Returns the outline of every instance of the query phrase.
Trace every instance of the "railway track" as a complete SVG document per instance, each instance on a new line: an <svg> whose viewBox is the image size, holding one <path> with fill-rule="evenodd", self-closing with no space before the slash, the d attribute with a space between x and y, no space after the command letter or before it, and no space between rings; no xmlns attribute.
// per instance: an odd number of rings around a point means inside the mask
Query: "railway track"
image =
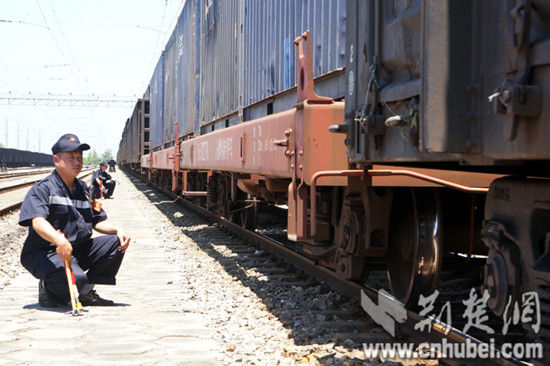
<svg viewBox="0 0 550 366"><path fill-rule="evenodd" d="M271 237L247 230L238 225L168 191L141 180L154 189L175 200L183 206L206 220L217 224L217 228L208 232L212 237L210 245L212 250L216 251L220 257L233 257L244 270L252 269L267 273L270 280L274 278L284 284L303 289L313 285L318 281L325 284L333 290L359 303L366 303L366 296L373 304L378 304L379 300L378 288L340 279L333 271L317 265L314 260L303 254L289 248L283 243ZM322 312L322 318L328 313L331 320L320 323L334 329L348 329L339 333L339 340L350 339L356 342L409 342L417 344L428 342L441 344L443 340L454 343L470 343L487 346L490 351L498 354L498 350L487 342L440 322L431 321L431 333L415 331L415 324L426 319L413 310L406 310L406 321L398 326L395 339L390 338L388 334L372 333L367 329L376 324L362 311L343 311L336 309ZM512 358L495 358L478 361L470 360L456 360L445 358L438 361L452 365L464 364L525 365L522 361ZM391 306L392 298L386 298L386 306ZM276 259L266 259L266 252ZM296 308L296 315L305 310ZM285 265L277 264L277 260L282 261ZM452 297L453 290L446 295ZM288 265L298 270L292 270Z"/></svg>
<svg viewBox="0 0 550 366"><path fill-rule="evenodd" d="M35 168L21 169L4 172L0 172L0 181L3 181L15 178L26 176L30 176L38 174L49 173L55 168L51 167L47 167L49 168Z"/></svg>
<svg viewBox="0 0 550 366"><path fill-rule="evenodd" d="M45 177L42 176L38 179L34 179L7 185L0 187L0 216L5 214L20 207L22 203L28 188L30 187ZM80 173L78 177L80 180L92 174L93 169L89 169ZM28 175L44 175L45 172L34 172L34 174L26 174Z"/></svg>

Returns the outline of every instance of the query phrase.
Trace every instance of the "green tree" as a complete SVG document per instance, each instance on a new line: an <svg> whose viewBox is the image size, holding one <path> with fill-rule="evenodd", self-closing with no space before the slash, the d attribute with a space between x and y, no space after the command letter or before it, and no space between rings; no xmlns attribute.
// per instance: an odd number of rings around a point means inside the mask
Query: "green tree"
<svg viewBox="0 0 550 366"><path fill-rule="evenodd" d="M84 159L84 161L83 161L85 165L96 165L100 163L101 162L101 158L95 150L96 149L92 149L89 153Z"/></svg>
<svg viewBox="0 0 550 366"><path fill-rule="evenodd" d="M103 161L107 161L108 162L109 160L113 160L113 156L112 151L111 149L107 149L101 156L101 160Z"/></svg>

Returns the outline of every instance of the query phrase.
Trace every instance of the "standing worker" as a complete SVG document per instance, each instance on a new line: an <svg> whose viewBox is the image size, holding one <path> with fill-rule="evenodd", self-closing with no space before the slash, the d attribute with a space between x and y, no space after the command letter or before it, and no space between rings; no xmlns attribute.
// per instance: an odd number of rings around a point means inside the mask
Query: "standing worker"
<svg viewBox="0 0 550 366"><path fill-rule="evenodd" d="M93 189L92 198L99 198L101 195L101 184L104 190L104 198L110 198L113 194L116 183L115 181L111 180L112 178L110 174L106 172L107 168L107 161L102 161L98 170L94 171L92 177L92 185Z"/></svg>
<svg viewBox="0 0 550 366"><path fill-rule="evenodd" d="M109 172L116 172L116 167L115 169L116 164L116 161L112 159L108 161L109 168Z"/></svg>
<svg viewBox="0 0 550 366"><path fill-rule="evenodd" d="M81 151L90 149L89 144L81 144L77 136L70 134L65 134L52 146L53 160L56 169L48 176L33 186L26 195L22 205L19 220L20 225L29 227L29 234L25 241L21 255L21 263L33 276L39 279L39 304L43 307L54 307L67 304L69 292L64 264L65 260L70 263L73 270L80 296L80 302L85 306L114 306L113 301L101 298L94 290L94 284L116 284L115 278L131 239L120 229L106 222L107 216L101 206L92 208L87 197L88 188L84 182L76 178L81 171L83 163ZM92 229L105 235L91 238Z"/></svg>

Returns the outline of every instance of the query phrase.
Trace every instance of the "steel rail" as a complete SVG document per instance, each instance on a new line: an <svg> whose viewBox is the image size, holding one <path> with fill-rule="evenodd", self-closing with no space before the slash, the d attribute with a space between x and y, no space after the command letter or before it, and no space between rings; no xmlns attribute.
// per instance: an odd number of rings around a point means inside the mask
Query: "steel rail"
<svg viewBox="0 0 550 366"><path fill-rule="evenodd" d="M359 302L363 294L367 296L374 302L378 303L378 290L362 285L355 282L339 278L334 271L316 264L313 260L286 247L281 243L269 237L247 230L223 217L218 216L204 208L178 196L174 195L177 202L190 210L209 220L215 221L227 230L255 246L267 251L311 277L326 283L331 289ZM419 332L413 328L415 324L426 318L413 311L407 309L407 321L401 325L401 331L412 339L420 339L425 342L440 343L443 338L459 343L464 343L468 341L480 345L485 343L481 340L438 322L431 321L432 333L419 337ZM509 366L526 364L516 359L503 359L487 360L487 364L504 365ZM448 335L444 333L449 329ZM160 190L167 195L165 190Z"/></svg>
<svg viewBox="0 0 550 366"><path fill-rule="evenodd" d="M339 278L334 271L316 264L313 260L286 247L280 242L252 231L247 230L223 217L221 217L206 209L187 200L182 197L155 185L129 170L121 168L127 172L146 183L150 187L166 195L179 204L209 221L216 222L230 232L253 245L265 250L301 271L314 278L325 283L333 290L360 302L362 296L368 296L374 303L378 301L378 291L370 287L364 286L352 281ZM490 350L490 345L474 337L464 333L443 323L432 321L431 328L434 332L419 337L419 333L413 326L420 321L426 319L415 312L407 309L407 319L400 327L401 331L417 343L430 342L441 342L444 338L457 343L464 343L468 340L478 345L485 344ZM484 364L492 365L516 366L527 364L514 358L496 358L484 360ZM501 353L498 349L494 351Z"/></svg>
<svg viewBox="0 0 550 366"><path fill-rule="evenodd" d="M37 179L32 181L24 182L4 187L0 187L0 194L20 189L29 186L31 186L38 182L42 180L43 178L39 179ZM31 175L44 174L48 172L41 172L39 173L37 172L33 174L28 174ZM94 169L90 169L85 171L81 172L83 173L88 172ZM87 175L81 176L83 177L89 175L88 173Z"/></svg>
<svg viewBox="0 0 550 366"><path fill-rule="evenodd" d="M34 171L20 172L8 173L4 173L0 174L0 180L5 179L14 178L18 177L34 175L38 174L51 172L54 168L55 167L52 167L48 169L46 168L42 169L38 169Z"/></svg>
<svg viewBox="0 0 550 366"><path fill-rule="evenodd" d="M2 216L18 208L22 205L23 201L20 201L13 204L3 207L0 208L0 216ZM24 188L27 186L31 186L35 184L41 180L36 180L36 181L24 183L8 187L3 187L6 188L12 188L14 189L6 190L0 190L0 193L3 193L15 190ZM93 173L93 169L91 169L86 171L81 173L81 175L77 178L80 179L85 178ZM12 187L17 187L15 188Z"/></svg>

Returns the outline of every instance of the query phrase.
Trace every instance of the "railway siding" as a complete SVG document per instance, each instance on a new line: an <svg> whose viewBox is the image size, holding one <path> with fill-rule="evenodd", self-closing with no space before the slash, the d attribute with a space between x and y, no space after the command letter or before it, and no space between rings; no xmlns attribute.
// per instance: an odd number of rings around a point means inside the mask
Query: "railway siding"
<svg viewBox="0 0 550 366"><path fill-rule="evenodd" d="M44 178L52 172L44 174L39 173L34 175L30 174L26 177L22 177L16 178L18 181L11 181L5 184L0 184L0 215L20 207L21 204L27 193L32 185ZM92 170L88 169L80 173L78 178L83 180L89 184L90 179L89 177L92 173Z"/></svg>

